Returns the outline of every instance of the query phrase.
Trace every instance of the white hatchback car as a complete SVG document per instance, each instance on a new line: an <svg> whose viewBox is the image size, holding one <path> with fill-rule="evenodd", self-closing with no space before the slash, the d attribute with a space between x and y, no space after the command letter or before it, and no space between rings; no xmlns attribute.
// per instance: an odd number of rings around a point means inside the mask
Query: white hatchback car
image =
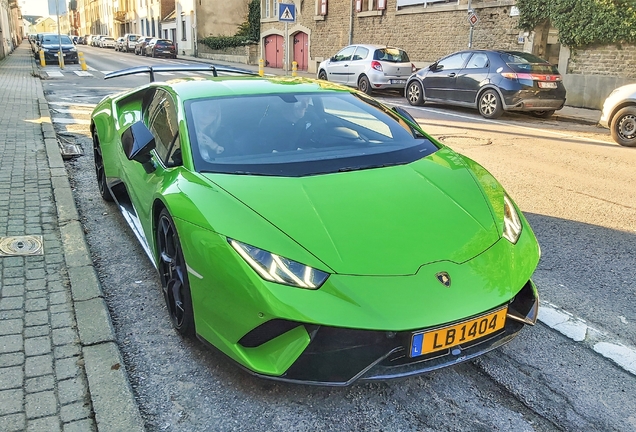
<svg viewBox="0 0 636 432"><path fill-rule="evenodd" d="M112 37L104 37L101 42L101 47L104 48L115 48L116 44L115 39Z"/></svg>
<svg viewBox="0 0 636 432"><path fill-rule="evenodd" d="M326 80L358 88L362 92L369 94L374 90L383 89L392 89L403 90L407 79L416 69L403 49L380 45L356 44L344 48L331 58L320 63L317 73L318 79Z"/></svg>
<svg viewBox="0 0 636 432"><path fill-rule="evenodd" d="M630 84L617 88L608 96L604 103L602 113L599 124L610 129L611 136L617 143L623 146L636 147L636 84Z"/></svg>

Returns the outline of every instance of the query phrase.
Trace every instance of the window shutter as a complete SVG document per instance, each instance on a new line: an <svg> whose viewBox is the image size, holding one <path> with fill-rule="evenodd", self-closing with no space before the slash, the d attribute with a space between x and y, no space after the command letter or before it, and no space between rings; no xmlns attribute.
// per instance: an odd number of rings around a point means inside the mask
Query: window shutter
<svg viewBox="0 0 636 432"><path fill-rule="evenodd" d="M320 11L320 15L324 16L327 15L327 0L321 0Z"/></svg>
<svg viewBox="0 0 636 432"><path fill-rule="evenodd" d="M377 10L382 10L386 9L386 0L377 0L378 2Z"/></svg>
<svg viewBox="0 0 636 432"><path fill-rule="evenodd" d="M362 10L362 0L356 0L356 11L359 12Z"/></svg>

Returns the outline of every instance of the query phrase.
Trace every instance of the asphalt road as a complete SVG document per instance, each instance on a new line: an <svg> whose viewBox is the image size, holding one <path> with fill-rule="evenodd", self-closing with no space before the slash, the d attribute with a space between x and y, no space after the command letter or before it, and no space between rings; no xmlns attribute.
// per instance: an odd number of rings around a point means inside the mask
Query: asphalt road
<svg viewBox="0 0 636 432"><path fill-rule="evenodd" d="M61 141L81 145L85 154L66 163L90 249L114 323L119 346L148 431L215 430L264 430L509 431L629 431L636 430L636 362L623 352L611 359L604 344L636 348L636 260L633 255L636 238L636 150L614 145L605 129L509 114L494 122L483 119L475 111L437 106L407 107L429 133L483 165L498 178L529 219L544 252L534 278L542 298L541 322L502 348L471 362L402 381L357 385L347 388L319 388L270 382L248 376L218 352L197 341L183 340L171 327L162 299L158 275L115 207L102 201L96 187L88 125L92 106L105 95L147 82L147 77L136 76L104 81L103 72L144 64L174 64L174 60L151 59L104 49L85 47L90 76L78 76L79 66L67 66L61 75L43 81L45 93L51 105L53 121ZM407 105L405 99L389 93L377 96L386 103ZM177 78L179 74L158 76L159 80Z"/></svg>

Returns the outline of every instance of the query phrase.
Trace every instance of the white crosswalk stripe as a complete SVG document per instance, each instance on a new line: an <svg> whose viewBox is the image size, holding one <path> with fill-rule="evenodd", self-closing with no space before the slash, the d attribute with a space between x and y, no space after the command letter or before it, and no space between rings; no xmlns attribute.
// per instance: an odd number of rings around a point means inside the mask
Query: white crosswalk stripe
<svg viewBox="0 0 636 432"><path fill-rule="evenodd" d="M70 102L49 102L49 105L60 106L67 106L80 107L93 108L97 105L95 104L78 103Z"/></svg>
<svg viewBox="0 0 636 432"><path fill-rule="evenodd" d="M73 71L76 75L81 76L87 77L88 76L94 76L93 74L87 71Z"/></svg>
<svg viewBox="0 0 636 432"><path fill-rule="evenodd" d="M54 117L51 119L53 123L68 124L90 125L91 121L90 119L89 119L66 118Z"/></svg>
<svg viewBox="0 0 636 432"><path fill-rule="evenodd" d="M49 77L63 77L64 75L59 71L54 71L50 70L52 71L45 71Z"/></svg>

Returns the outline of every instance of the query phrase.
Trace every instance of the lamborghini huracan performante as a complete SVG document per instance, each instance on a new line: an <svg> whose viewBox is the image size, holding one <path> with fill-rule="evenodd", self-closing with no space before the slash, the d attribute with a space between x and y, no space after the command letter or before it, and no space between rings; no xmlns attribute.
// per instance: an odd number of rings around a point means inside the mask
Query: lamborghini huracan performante
<svg viewBox="0 0 636 432"><path fill-rule="evenodd" d="M170 319L175 329L184 336L194 336L220 350L250 373L270 379L321 385L348 385L358 380L381 380L411 376L473 359L512 340L525 325L534 325L538 311L538 293L531 279L540 257L540 248L527 220L497 180L475 161L459 154L430 137L404 109L385 106L362 92L325 81L291 77L261 77L211 66L209 76L154 83L154 73L176 67L136 67L110 74L107 78L149 72L151 83L102 99L93 112L91 125L97 181L102 198L115 201L158 271Z"/></svg>

